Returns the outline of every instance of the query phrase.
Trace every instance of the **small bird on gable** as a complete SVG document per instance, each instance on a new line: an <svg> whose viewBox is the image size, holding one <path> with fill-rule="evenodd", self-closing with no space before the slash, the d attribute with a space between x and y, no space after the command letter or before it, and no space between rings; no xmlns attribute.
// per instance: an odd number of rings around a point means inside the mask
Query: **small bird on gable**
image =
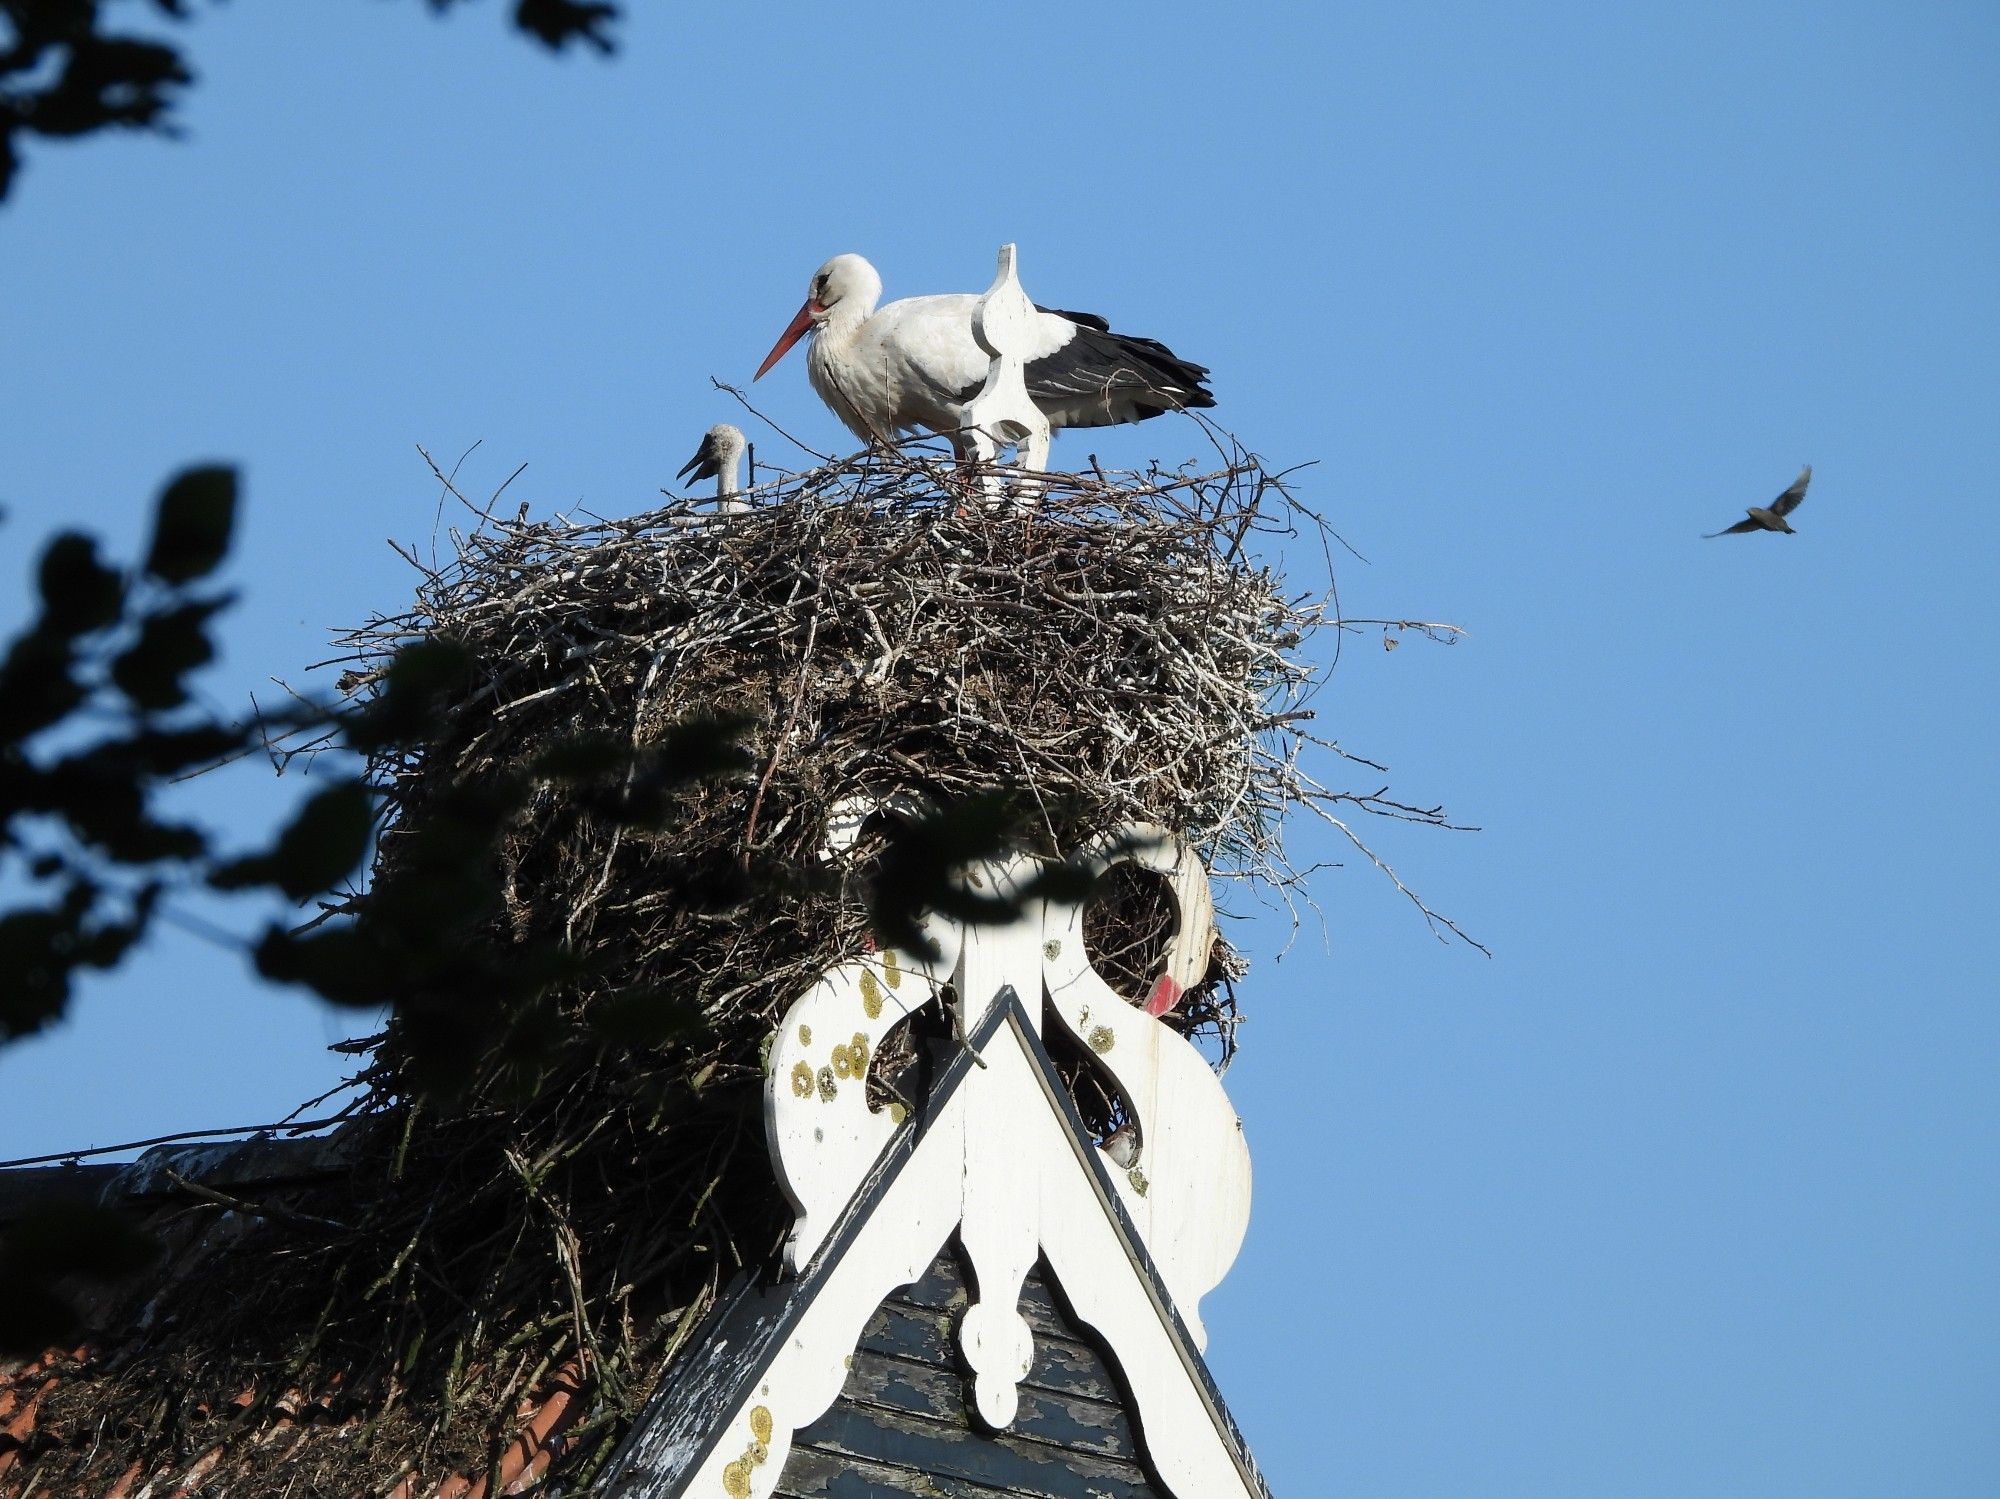
<svg viewBox="0 0 2000 1499"><path fill-rule="evenodd" d="M1129 1121L1116 1128L1101 1144L1101 1148L1120 1168L1130 1168L1138 1161L1140 1150L1140 1143L1135 1125Z"/></svg>
<svg viewBox="0 0 2000 1499"><path fill-rule="evenodd" d="M1792 485L1766 507L1751 506L1747 511L1747 518L1716 533L1706 533L1704 540L1724 535L1747 533L1760 530L1796 534L1786 518L1803 502L1812 474L1811 464L1806 464Z"/></svg>

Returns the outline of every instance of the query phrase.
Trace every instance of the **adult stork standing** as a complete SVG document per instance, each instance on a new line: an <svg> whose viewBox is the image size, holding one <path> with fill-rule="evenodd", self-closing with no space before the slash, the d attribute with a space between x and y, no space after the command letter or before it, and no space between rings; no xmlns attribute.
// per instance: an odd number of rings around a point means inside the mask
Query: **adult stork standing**
<svg viewBox="0 0 2000 1499"><path fill-rule="evenodd" d="M803 337L812 335L807 368L814 389L851 432L866 441L888 441L912 429L946 433L962 457L971 454L962 436L966 406L983 388L992 361L974 337L972 322L977 294L939 294L898 300L877 308L883 284L874 267L860 255L843 253L815 271L806 301L755 374L759 380ZM1036 340L1027 353L1024 374L1028 394L1054 429L1112 425L1146 420L1165 412L1214 406L1205 368L1183 360L1158 341L1113 332L1101 316L1036 307Z"/></svg>
<svg viewBox="0 0 2000 1499"><path fill-rule="evenodd" d="M747 445L744 434L733 424L719 423L708 429L697 452L677 473L677 479L716 478L720 511L733 512L749 508L745 502L733 498L741 490L741 467Z"/></svg>

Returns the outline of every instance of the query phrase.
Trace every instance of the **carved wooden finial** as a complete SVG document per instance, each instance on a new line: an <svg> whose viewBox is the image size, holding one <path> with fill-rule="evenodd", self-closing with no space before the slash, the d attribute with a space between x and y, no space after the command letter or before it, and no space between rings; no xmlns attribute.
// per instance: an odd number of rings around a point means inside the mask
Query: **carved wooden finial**
<svg viewBox="0 0 2000 1499"><path fill-rule="evenodd" d="M975 306L972 322L974 338L991 359L985 385L966 407L967 436L980 461L991 463L1003 447L1014 447L1018 466L1037 473L1047 469L1051 433L1048 419L1030 397L1025 384L1025 362L1032 348L1036 309L1021 286L1016 271L1016 245L1010 243L1000 247L995 280ZM988 479L988 494L997 498L997 481Z"/></svg>

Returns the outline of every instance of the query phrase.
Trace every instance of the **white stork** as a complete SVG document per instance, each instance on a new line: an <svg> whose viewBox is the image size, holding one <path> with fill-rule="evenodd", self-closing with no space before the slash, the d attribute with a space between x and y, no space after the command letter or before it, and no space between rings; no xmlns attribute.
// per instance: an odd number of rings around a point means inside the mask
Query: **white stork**
<svg viewBox="0 0 2000 1499"><path fill-rule="evenodd" d="M760 380L802 336L812 335L807 369L814 389L852 433L866 441L889 441L902 432L925 429L952 435L966 425L965 408L987 379L990 361L972 334L974 294L940 294L897 300L877 309L883 283L873 266L860 255L842 254L824 263L814 275L804 304L757 371ZM1204 367L1187 363L1158 341L1113 332L1100 316L1037 307L1039 340L1024 365L1027 391L1055 429L1139 422L1168 411L1214 406ZM966 457L970 447L954 435L954 446Z"/></svg>
<svg viewBox="0 0 2000 1499"><path fill-rule="evenodd" d="M744 502L732 498L741 490L741 466L747 445L743 432L733 424L719 423L708 429L697 452L677 473L677 479L716 478L719 508L726 513L748 508Z"/></svg>

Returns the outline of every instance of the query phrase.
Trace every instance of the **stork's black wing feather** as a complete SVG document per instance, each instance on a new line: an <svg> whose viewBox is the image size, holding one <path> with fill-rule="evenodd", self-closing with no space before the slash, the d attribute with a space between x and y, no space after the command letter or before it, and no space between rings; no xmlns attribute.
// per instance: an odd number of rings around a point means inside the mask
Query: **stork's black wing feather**
<svg viewBox="0 0 2000 1499"><path fill-rule="evenodd" d="M1045 307L1035 303L1036 311L1060 317L1082 326L1106 333L1110 332L1109 321L1099 315Z"/></svg>
<svg viewBox="0 0 2000 1499"><path fill-rule="evenodd" d="M1183 360L1158 340L1116 333L1100 315L1037 306L1037 311L1064 319L1074 331L1057 349L1024 365L1024 379L1030 398L1065 426L1098 426L1145 420L1170 411L1213 407L1216 401L1206 385L1208 368ZM982 389L979 383L953 394L959 403L969 402Z"/></svg>
<svg viewBox="0 0 2000 1499"><path fill-rule="evenodd" d="M1181 359L1159 341L1115 333L1078 322L1075 334L1056 350L1025 365L1024 376L1030 396L1043 406L1062 405L1070 410L1066 425L1084 426L1143 420L1169 411L1212 407L1216 402L1205 384L1208 369Z"/></svg>

